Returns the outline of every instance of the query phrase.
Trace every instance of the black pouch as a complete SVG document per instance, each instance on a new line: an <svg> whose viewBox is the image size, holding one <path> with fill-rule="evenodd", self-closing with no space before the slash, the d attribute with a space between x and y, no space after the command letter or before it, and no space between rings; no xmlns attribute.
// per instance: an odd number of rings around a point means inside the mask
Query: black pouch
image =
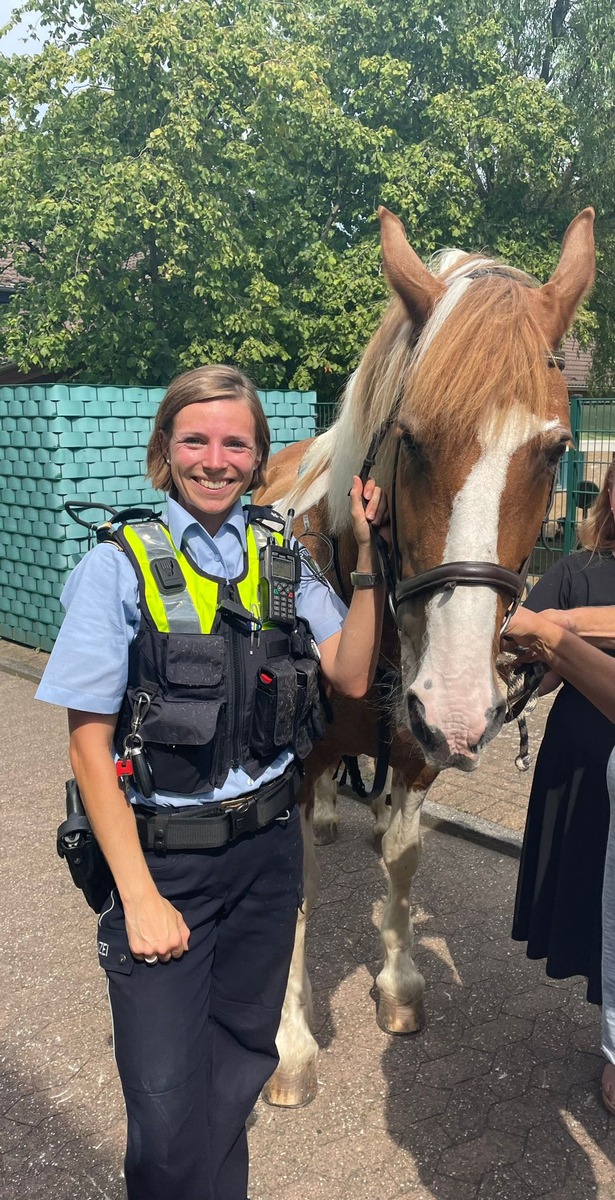
<svg viewBox="0 0 615 1200"><path fill-rule="evenodd" d="M297 677L293 662L285 662L272 665L268 664L259 670L256 683L250 737L250 749L257 758L265 758L277 753L284 747L292 744L297 691Z"/></svg>
<svg viewBox="0 0 615 1200"><path fill-rule="evenodd" d="M298 683L294 722L293 745L298 758L304 759L312 748L314 740L324 735L324 724L320 700L317 663L312 659L300 659L295 664Z"/></svg>
<svg viewBox="0 0 615 1200"><path fill-rule="evenodd" d="M67 819L59 827L57 833L57 851L60 857L66 860L74 884L82 891L89 906L96 912L100 912L114 886L114 880L105 858L93 834L85 812L76 781L72 779L66 782L66 795Z"/></svg>

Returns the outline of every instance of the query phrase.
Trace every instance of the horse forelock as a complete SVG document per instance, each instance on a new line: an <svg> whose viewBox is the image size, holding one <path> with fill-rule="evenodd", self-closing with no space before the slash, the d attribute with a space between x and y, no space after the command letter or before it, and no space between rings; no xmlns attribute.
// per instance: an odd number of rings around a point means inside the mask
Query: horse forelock
<svg viewBox="0 0 615 1200"><path fill-rule="evenodd" d="M498 428L516 406L542 420L548 415L548 345L530 302L530 290L536 283L526 274L480 256L465 256L463 260L442 261L442 276L448 287L422 332L406 377L399 418L412 429L413 435L431 440L435 437L445 451L447 445L458 447L487 425Z"/></svg>

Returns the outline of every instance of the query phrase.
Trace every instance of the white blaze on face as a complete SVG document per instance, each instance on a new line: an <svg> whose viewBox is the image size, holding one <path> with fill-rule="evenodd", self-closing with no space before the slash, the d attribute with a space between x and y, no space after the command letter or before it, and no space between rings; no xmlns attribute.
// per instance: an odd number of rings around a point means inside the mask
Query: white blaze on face
<svg viewBox="0 0 615 1200"><path fill-rule="evenodd" d="M495 631L497 594L494 588L478 586L459 586L453 591L439 591L428 601L425 648L416 679L404 681L404 693L408 686L423 704L427 724L445 735L451 754L465 754L480 740L490 720L486 714L500 699L493 682L492 649ZM540 433L556 426L558 421L541 422L529 414L514 412L496 435L492 427L485 430L480 438L481 453L454 501L442 562L472 561L498 563L498 537L501 502L511 458L517 450ZM402 647L402 668L412 673L413 652Z"/></svg>

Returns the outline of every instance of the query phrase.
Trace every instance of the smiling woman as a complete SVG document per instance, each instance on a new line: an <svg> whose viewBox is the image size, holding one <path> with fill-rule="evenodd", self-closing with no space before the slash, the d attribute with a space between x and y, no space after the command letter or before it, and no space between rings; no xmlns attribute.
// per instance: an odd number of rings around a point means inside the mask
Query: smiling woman
<svg viewBox="0 0 615 1200"><path fill-rule="evenodd" d="M107 860L115 885L101 912L98 931L99 959L109 979L116 1057L129 1111L125 1178L129 1200L246 1200L248 1164L245 1122L261 1088L278 1063L275 1043L302 895L302 837L297 807L298 767L322 729L316 664L342 694L363 695L371 682L377 658L384 597L369 526L381 522L387 509L379 488L356 477L351 491L358 583L348 611L307 564L297 544L282 537L280 520L271 509L242 508L241 497L264 480L271 438L256 388L240 371L228 366L206 366L174 379L160 406L148 447L148 472L154 485L169 493L166 521L153 514L133 513L83 559L69 580L62 599L68 612L37 696L69 708L71 762L94 834Z"/></svg>
<svg viewBox="0 0 615 1200"><path fill-rule="evenodd" d="M173 439L189 448L194 447L195 456L198 446L215 434L204 427L205 414L201 411L201 419L196 423L194 407L207 402L209 413L213 404L227 402L234 403L230 427L223 431L227 444L238 443L247 450L251 448L255 455L252 469L251 484L245 491L261 486L264 481L270 446L270 430L256 389L248 377L234 368L224 365L212 365L198 368L178 376L170 385L157 413L147 452L147 470L154 486L172 494L174 483L168 447ZM252 419L252 425L242 430L237 423L246 408ZM218 436L223 422L218 422ZM226 415L231 416L231 411L226 409Z"/></svg>

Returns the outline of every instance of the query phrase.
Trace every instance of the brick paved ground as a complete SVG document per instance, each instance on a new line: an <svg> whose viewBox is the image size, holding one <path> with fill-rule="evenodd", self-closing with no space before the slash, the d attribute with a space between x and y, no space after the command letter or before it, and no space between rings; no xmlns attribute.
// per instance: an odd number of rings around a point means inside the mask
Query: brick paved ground
<svg viewBox="0 0 615 1200"><path fill-rule="evenodd" d="M304 1111L270 1110L259 1101L252 1126L252 1200L532 1200L607 1200L615 1195L615 1121L607 1116L597 1097L600 1072L598 1013L585 1003L580 982L551 983L508 937L517 863L513 859L429 830L414 895L418 962L428 979L426 1030L412 1038L389 1038L376 1027L370 989L381 958L376 927L385 886L381 864L371 845L368 810L343 798L340 841L319 851L323 872L321 899L309 931L317 1031L321 1050L318 1098ZM53 847L67 768L64 713L33 702L34 685L26 679L0 673L0 740L6 755L2 795L0 1025L2 1042L0 1137L3 1200L122 1200L121 1158L124 1130L120 1092L113 1065L104 981L94 953L95 920L70 883ZM476 776L451 776L475 787Z"/></svg>

